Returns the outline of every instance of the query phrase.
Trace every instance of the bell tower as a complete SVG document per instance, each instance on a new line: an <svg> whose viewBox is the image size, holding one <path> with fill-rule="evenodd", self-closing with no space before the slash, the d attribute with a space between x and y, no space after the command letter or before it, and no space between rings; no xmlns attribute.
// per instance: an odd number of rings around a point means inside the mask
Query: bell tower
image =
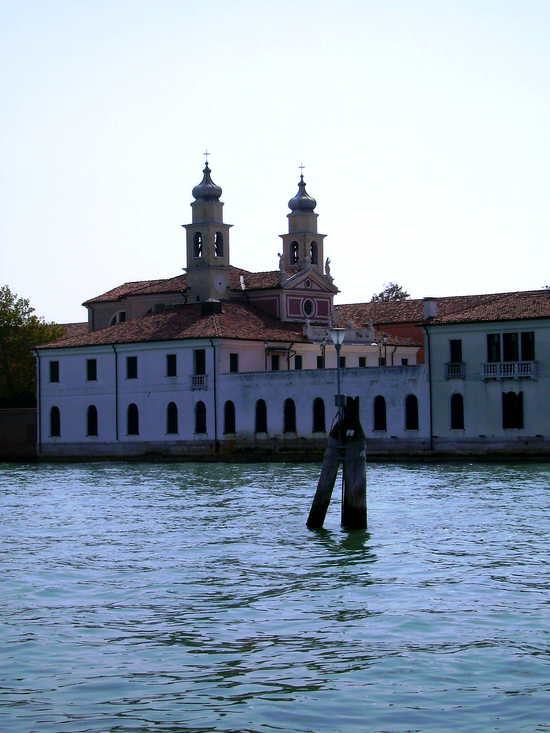
<svg viewBox="0 0 550 733"><path fill-rule="evenodd" d="M323 241L326 235L319 234L317 230L317 222L318 214L314 211L317 201L307 193L303 174L301 174L296 195L288 201L288 205L291 211L288 215L288 233L280 235L283 241L283 250L282 265L287 273L303 269L310 266L321 274L324 272L323 267L324 258Z"/></svg>
<svg viewBox="0 0 550 733"><path fill-rule="evenodd" d="M187 282L189 303L210 300L219 300L228 296L230 258L229 241L229 230L231 226L223 222L223 204L220 200L222 188L213 183L206 153L206 159L202 181L192 189L192 194L195 200L191 203L192 213L192 223L183 226L186 230L187 270Z"/></svg>

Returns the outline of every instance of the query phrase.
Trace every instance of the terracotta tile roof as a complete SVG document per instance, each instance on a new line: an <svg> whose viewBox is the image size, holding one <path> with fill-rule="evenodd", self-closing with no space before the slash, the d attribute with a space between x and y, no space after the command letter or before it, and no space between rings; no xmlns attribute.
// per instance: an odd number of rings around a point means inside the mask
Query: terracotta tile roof
<svg viewBox="0 0 550 733"><path fill-rule="evenodd" d="M391 325L389 328L379 329L374 327L374 341L377 343L382 343L385 337L387 346L423 346L424 340L424 334L421 328L414 327L410 330L408 335L404 335L392 332Z"/></svg>
<svg viewBox="0 0 550 733"><path fill-rule="evenodd" d="M430 321L435 324L468 321L488 321L550 317L550 290L520 291L508 293L484 294L435 298L438 308L438 316ZM397 324L402 323L423 324L423 299L410 299L396 302L343 304L335 306L335 320L337 325L359 327L369 323L380 324Z"/></svg>
<svg viewBox="0 0 550 733"><path fill-rule="evenodd" d="M79 322L77 323L69 323L59 324L60 327L64 329L64 338L82 335L88 333L88 322Z"/></svg>
<svg viewBox="0 0 550 733"><path fill-rule="evenodd" d="M244 279L246 290L271 289L280 287L279 270L274 271L258 272L248 272L244 275ZM238 283L236 288L240 289L240 283Z"/></svg>
<svg viewBox="0 0 550 733"><path fill-rule="evenodd" d="M422 320L422 300L406 300L397 302L379 303L363 303L339 304L334 306L334 317L336 325L342 327L348 326L359 327L372 323L413 322Z"/></svg>
<svg viewBox="0 0 550 733"><path fill-rule="evenodd" d="M245 272L244 279L246 290L253 290L276 289L281 288L281 282L280 278L281 274L279 270L273 270L262 272ZM288 267L283 277L287 278L300 272L300 267ZM332 284L325 283L328 289L338 293L338 289ZM240 289L240 284L239 282L236 289Z"/></svg>
<svg viewBox="0 0 550 733"><path fill-rule="evenodd" d="M179 275L172 278L126 282L104 293L87 300L83 304L84 306L96 303L117 301L129 296L162 294L184 292L187 287L186 275ZM241 290L240 281L241 274L245 279L245 285L248 290L279 288L279 270L273 271L253 273L241 268L230 266L229 283L231 290Z"/></svg>
<svg viewBox="0 0 550 733"><path fill-rule="evenodd" d="M177 292L185 287L185 276L177 276L169 279L164 279L126 282L104 293L87 300L82 304L85 306L95 303L116 301L128 296L139 294L146 290L148 293L165 292Z"/></svg>
<svg viewBox="0 0 550 733"><path fill-rule="evenodd" d="M102 345L185 339L210 338L226 338L243 340L308 342L300 326L281 322L248 304L232 302L225 302L222 306L222 312L217 314L202 315L201 304L190 304L168 309L158 314L154 314L121 323L99 330L63 339L43 345L38 348L63 348L93 345Z"/></svg>
<svg viewBox="0 0 550 733"><path fill-rule="evenodd" d="M187 285L185 275L181 275L166 279L147 282L145 282L144 286L129 293L130 295L159 294L180 292L186 289Z"/></svg>
<svg viewBox="0 0 550 733"><path fill-rule="evenodd" d="M499 294L492 296L492 300L467 307L461 310L448 313L441 312L430 322L435 325L439 324L469 322L501 321L550 318L550 289L535 291L529 291Z"/></svg>

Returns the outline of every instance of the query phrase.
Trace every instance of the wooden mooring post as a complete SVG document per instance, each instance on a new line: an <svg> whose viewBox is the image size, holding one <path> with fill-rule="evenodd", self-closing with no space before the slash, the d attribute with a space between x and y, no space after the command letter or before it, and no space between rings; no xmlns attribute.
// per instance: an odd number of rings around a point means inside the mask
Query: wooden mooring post
<svg viewBox="0 0 550 733"><path fill-rule="evenodd" d="M329 435L317 488L307 521L307 527L311 529L322 528L334 488L339 466L343 464L343 484L341 518L341 526L346 529L365 529L367 525L366 476L366 440L359 418L359 398L348 397Z"/></svg>

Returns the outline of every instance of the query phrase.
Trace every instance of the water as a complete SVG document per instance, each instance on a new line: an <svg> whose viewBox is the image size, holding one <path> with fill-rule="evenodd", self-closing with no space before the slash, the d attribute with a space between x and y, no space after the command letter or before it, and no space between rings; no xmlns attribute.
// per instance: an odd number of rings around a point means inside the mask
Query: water
<svg viewBox="0 0 550 733"><path fill-rule="evenodd" d="M339 528L339 506L332 505L324 532L309 532L304 526L319 470L315 465L87 465L6 465L0 468L0 629L0 732L5 733L222 731L275 733L279 731L337 732L550 731L548 697L548 533L550 465L373 465L369 467L369 532L344 533Z"/></svg>

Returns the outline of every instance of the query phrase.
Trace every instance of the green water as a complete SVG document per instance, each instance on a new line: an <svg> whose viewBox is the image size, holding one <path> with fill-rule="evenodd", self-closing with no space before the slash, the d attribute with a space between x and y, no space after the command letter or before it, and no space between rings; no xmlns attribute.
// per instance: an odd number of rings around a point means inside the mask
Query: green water
<svg viewBox="0 0 550 733"><path fill-rule="evenodd" d="M399 733L407 731L508 731L515 733L550 730L548 691L548 532L550 469L549 465L369 465L369 531L346 534L339 529L339 505L332 505L324 532L310 532L304 527L318 472L317 465L133 465L92 463L80 465L0 465L0 620L0 731L6 733L222 731L275 733L279 731Z"/></svg>

